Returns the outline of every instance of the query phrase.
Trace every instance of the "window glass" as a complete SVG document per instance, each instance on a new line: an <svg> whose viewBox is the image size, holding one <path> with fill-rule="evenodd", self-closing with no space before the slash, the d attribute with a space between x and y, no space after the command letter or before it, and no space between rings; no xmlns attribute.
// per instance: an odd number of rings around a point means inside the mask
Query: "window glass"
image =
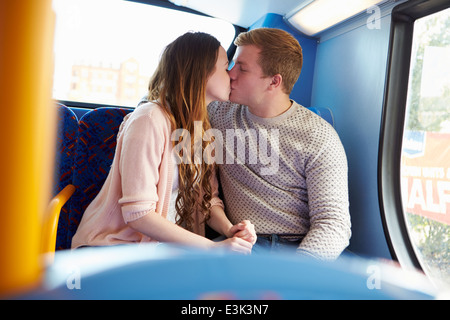
<svg viewBox="0 0 450 320"><path fill-rule="evenodd" d="M407 105L405 129L403 139L401 166L401 176L402 198L406 221L411 240L419 260L425 272L431 277L450 285L450 123L450 35L448 31L450 27L450 8L438 13L419 19L415 22Z"/></svg>
<svg viewBox="0 0 450 320"><path fill-rule="evenodd" d="M147 92L148 82L156 67L161 53L165 46L182 34L189 31L202 31L214 35L227 50L236 35L233 24L217 19L124 0L53 0L53 7L56 15L55 48L55 64L53 98L59 100L64 100L134 107Z"/></svg>

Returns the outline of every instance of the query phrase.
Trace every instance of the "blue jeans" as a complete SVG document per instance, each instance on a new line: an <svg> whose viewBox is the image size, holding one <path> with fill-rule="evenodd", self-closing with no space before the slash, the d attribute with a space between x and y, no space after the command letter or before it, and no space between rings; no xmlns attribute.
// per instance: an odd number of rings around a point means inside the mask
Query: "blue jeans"
<svg viewBox="0 0 450 320"><path fill-rule="evenodd" d="M280 253L295 253L301 241L301 240L292 241L290 240L281 238L275 234L264 236L258 236L257 241L252 249L252 254L269 253L279 252Z"/></svg>

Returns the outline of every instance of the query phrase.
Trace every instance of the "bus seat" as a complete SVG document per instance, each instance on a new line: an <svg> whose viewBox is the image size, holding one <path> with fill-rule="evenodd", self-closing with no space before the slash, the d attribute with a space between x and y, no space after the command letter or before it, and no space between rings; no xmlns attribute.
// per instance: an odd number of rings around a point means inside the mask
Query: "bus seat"
<svg viewBox="0 0 450 320"><path fill-rule="evenodd" d="M56 154L54 176L53 178L54 184L52 192L53 197L50 202L50 206L48 207L46 219L43 226L47 230L44 234L44 252L54 251L57 247L56 243L58 243L57 238L66 238L68 225L68 221L60 218L67 216L70 205L69 199L73 191L72 183L75 148L78 132L78 118L72 110L63 104L57 103L57 123L56 146Z"/></svg>
<svg viewBox="0 0 450 320"><path fill-rule="evenodd" d="M79 134L76 147L73 182L76 188L71 204L70 211L68 216L69 226L66 240L64 244L66 248L70 248L72 238L76 231L86 208L99 192L103 185L109 172L114 157L116 145L116 139L120 125L127 114L133 111L133 109L110 107L102 107L88 112L79 120Z"/></svg>
<svg viewBox="0 0 450 320"><path fill-rule="evenodd" d="M55 195L61 191L64 187L72 182L73 159L78 131L78 119L75 113L69 108L62 104L58 103L56 104L57 110L57 120L56 159L54 175L54 180L53 195Z"/></svg>
<svg viewBox="0 0 450 320"><path fill-rule="evenodd" d="M320 116L330 124L334 127L335 127L335 124L333 115L331 109L322 107L309 107L306 109L308 109L313 112Z"/></svg>

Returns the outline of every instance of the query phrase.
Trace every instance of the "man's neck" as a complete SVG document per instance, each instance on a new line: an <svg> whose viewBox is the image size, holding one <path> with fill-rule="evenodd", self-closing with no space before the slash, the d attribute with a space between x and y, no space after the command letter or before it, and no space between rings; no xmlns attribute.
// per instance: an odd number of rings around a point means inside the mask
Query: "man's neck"
<svg viewBox="0 0 450 320"><path fill-rule="evenodd" d="M280 115L287 111L291 107L292 103L288 95L269 101L264 101L258 105L248 106L250 112L254 115L263 118L272 118Z"/></svg>

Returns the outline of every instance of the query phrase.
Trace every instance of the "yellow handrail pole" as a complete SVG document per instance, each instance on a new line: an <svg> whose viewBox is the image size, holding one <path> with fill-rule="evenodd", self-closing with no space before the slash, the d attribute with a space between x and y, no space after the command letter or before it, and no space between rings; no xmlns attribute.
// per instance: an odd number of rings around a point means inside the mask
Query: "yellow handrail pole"
<svg viewBox="0 0 450 320"><path fill-rule="evenodd" d="M53 150L55 129L55 109L51 102L53 63L53 43L55 19L51 0L1 0L0 5L0 113L2 117L0 124L0 261L0 296L9 296L22 293L34 287L40 283L42 272L40 257L41 247L41 230L42 216L48 204L54 154Z"/></svg>
<svg viewBox="0 0 450 320"><path fill-rule="evenodd" d="M48 255L51 259L53 261L55 250L57 234L58 224L59 218L62 208L68 201L75 191L75 185L69 184L62 190L51 200L46 213L49 215L44 218L43 228L42 253Z"/></svg>

